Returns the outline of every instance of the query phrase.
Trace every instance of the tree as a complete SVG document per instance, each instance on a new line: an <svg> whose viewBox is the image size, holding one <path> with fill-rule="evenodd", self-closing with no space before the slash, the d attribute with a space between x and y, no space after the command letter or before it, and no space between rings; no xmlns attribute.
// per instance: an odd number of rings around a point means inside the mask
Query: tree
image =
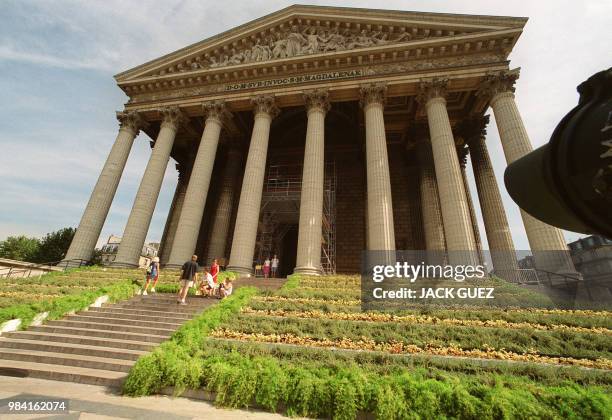
<svg viewBox="0 0 612 420"><path fill-rule="evenodd" d="M40 242L40 246L33 262L41 263L58 262L62 260L65 256L76 231L76 229L68 227L47 234Z"/></svg>
<svg viewBox="0 0 612 420"><path fill-rule="evenodd" d="M40 240L36 238L29 238L23 235L19 236L12 236L3 241L0 241L0 257L10 259L28 262L34 262L40 248Z"/></svg>

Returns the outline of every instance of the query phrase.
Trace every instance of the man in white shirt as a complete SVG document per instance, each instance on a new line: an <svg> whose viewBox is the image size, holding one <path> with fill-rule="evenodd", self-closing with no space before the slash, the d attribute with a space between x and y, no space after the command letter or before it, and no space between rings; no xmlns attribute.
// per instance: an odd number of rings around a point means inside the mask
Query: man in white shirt
<svg viewBox="0 0 612 420"><path fill-rule="evenodd" d="M276 254L275 254L271 262L271 272L273 279L274 277L275 279L279 264L279 259L278 259Z"/></svg>
<svg viewBox="0 0 612 420"><path fill-rule="evenodd" d="M213 296L215 289L215 284L213 276L210 273L207 268L204 267L202 271L203 271L203 277L201 285L201 291L203 296L206 295L210 297Z"/></svg>

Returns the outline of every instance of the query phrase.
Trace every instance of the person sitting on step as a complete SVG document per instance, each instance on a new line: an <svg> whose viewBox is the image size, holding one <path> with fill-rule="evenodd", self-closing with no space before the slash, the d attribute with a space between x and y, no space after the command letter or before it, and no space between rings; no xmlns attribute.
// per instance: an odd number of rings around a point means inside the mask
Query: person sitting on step
<svg viewBox="0 0 612 420"><path fill-rule="evenodd" d="M233 290L232 280L228 278L222 283L219 286L218 299L222 299L232 294Z"/></svg>
<svg viewBox="0 0 612 420"><path fill-rule="evenodd" d="M203 271L202 281L200 285L200 291L202 295L208 297L212 297L215 291L216 285L213 277L206 267L203 267L202 271Z"/></svg>

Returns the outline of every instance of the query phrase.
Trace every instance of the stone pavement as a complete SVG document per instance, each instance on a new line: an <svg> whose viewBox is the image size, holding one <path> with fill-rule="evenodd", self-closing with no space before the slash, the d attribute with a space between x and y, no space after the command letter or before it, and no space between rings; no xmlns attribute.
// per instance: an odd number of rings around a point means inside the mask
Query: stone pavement
<svg viewBox="0 0 612 420"><path fill-rule="evenodd" d="M14 419L18 420L35 419L140 419L152 420L207 419L223 420L228 419L280 419L285 417L280 415L257 411L235 410L216 408L212 403L184 398L173 398L165 396L154 396L134 398L121 396L112 392L105 386L90 385L31 378L0 377L0 416L3 420ZM48 399L68 399L69 413L47 414L8 414L8 401L25 397L42 397Z"/></svg>

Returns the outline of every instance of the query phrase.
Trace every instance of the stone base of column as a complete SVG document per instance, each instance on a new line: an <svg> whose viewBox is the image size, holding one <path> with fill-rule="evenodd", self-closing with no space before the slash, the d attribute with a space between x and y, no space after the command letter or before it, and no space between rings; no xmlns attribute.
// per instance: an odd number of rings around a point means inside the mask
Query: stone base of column
<svg viewBox="0 0 612 420"><path fill-rule="evenodd" d="M162 267L162 268L172 270L179 270L182 268L182 264L167 264Z"/></svg>
<svg viewBox="0 0 612 420"><path fill-rule="evenodd" d="M126 262L114 261L108 265L112 268L139 268L139 264L130 263Z"/></svg>
<svg viewBox="0 0 612 420"><path fill-rule="evenodd" d="M305 266L301 267L296 267L294 270L294 274L298 274L316 276L321 276L323 273L321 268Z"/></svg>
<svg viewBox="0 0 612 420"><path fill-rule="evenodd" d="M234 272L238 274L238 277L253 277L253 271L251 268L245 267L231 266L231 265L226 268L227 272L228 271Z"/></svg>

